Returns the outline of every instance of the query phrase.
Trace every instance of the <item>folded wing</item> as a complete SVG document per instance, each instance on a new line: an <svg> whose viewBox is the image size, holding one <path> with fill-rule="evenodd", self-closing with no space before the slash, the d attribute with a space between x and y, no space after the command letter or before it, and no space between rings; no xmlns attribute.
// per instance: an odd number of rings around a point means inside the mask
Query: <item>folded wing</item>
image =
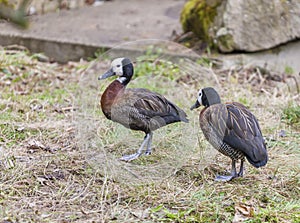
<svg viewBox="0 0 300 223"><path fill-rule="evenodd" d="M222 139L224 143L228 144L232 148L243 152L247 159L253 166L258 167L263 166L267 163L268 157L266 148L264 140L257 120L255 117L246 107L239 103L233 102L218 107L218 109L210 113L209 121L216 134Z"/></svg>

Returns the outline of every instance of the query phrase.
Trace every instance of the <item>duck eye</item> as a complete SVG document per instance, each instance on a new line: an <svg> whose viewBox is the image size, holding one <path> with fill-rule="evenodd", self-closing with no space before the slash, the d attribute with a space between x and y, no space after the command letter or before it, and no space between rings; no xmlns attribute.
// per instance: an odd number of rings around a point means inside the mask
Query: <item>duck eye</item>
<svg viewBox="0 0 300 223"><path fill-rule="evenodd" d="M118 69L121 65L119 64L117 65Z"/></svg>

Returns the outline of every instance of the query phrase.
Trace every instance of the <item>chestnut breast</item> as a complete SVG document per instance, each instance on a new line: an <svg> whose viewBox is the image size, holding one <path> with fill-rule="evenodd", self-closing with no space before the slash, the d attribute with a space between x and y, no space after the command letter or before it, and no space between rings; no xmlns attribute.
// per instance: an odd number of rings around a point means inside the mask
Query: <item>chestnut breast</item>
<svg viewBox="0 0 300 223"><path fill-rule="evenodd" d="M108 86L104 92L101 97L101 108L106 118L111 119L111 110L113 105L116 101L117 99L123 95L125 88L126 87L119 82L120 81L115 80Z"/></svg>

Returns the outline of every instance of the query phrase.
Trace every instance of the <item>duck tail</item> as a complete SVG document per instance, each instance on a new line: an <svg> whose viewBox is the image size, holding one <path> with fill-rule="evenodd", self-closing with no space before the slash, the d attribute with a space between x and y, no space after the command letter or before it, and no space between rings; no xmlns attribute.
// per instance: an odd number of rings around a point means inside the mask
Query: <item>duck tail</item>
<svg viewBox="0 0 300 223"><path fill-rule="evenodd" d="M267 152L263 154L260 154L260 159L257 159L255 160L250 157L246 155L246 157L250 164L251 163L254 167L258 168L266 165L268 161L268 156Z"/></svg>

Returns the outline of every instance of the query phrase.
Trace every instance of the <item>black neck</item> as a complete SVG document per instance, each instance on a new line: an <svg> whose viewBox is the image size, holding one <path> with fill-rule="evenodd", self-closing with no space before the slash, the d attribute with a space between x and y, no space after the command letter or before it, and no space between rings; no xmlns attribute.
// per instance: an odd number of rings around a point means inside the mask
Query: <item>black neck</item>
<svg viewBox="0 0 300 223"><path fill-rule="evenodd" d="M123 71L123 75L122 76L118 78L121 83L125 86L129 83L133 75L134 71L133 65L129 59L124 59L122 62Z"/></svg>

